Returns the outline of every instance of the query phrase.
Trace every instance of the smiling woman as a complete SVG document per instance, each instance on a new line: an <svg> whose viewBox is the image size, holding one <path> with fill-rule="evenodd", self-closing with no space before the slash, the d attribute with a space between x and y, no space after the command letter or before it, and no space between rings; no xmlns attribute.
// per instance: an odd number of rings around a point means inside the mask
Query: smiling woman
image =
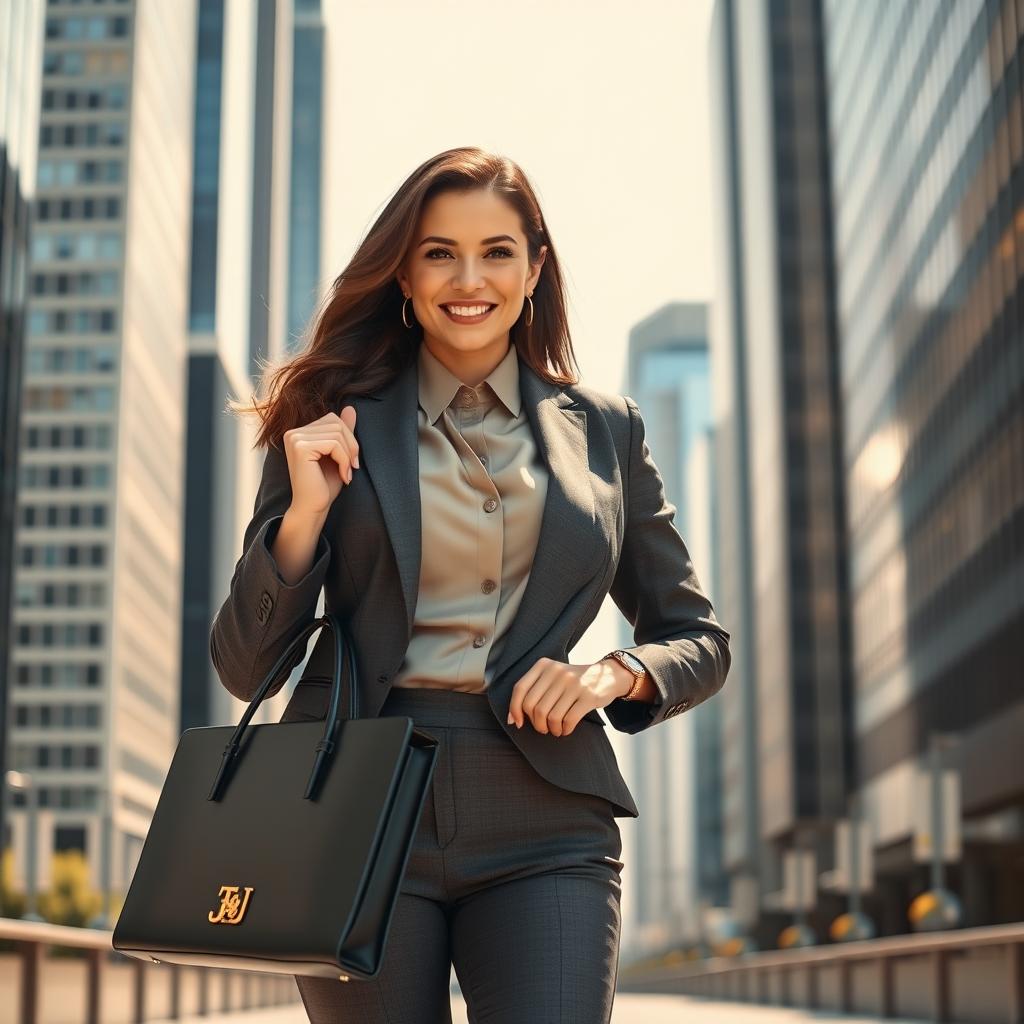
<svg viewBox="0 0 1024 1024"><path fill-rule="evenodd" d="M566 297L558 258L533 189L522 169L512 159L471 146L442 152L418 166L393 195L323 299L311 323L311 335L304 350L277 365L264 359L264 394L244 403L230 402L233 412L257 414L263 422L256 439L260 446L278 443L285 430L340 409L345 398L375 394L416 358L420 340L450 369L457 356L466 383L480 383L510 343L538 377L558 387L578 382L579 376L569 332ZM487 304L490 310L463 317L445 307Z"/></svg>
<svg viewBox="0 0 1024 1024"><path fill-rule="evenodd" d="M317 315L309 346L271 374L268 395L251 406L263 417L262 441L271 445L230 592L210 631L212 659L225 686L243 699L275 667L293 638L312 621L322 586L327 610L347 620L358 667L356 682L362 714L406 717L437 737L439 757L418 824L377 977L343 984L319 977L295 976L310 1021L450 1023L449 978L453 963L473 1020L608 1023L620 950L622 841L616 818L640 813L618 767L601 711L623 733L645 730L715 695L729 670L728 638L700 587L633 400L584 386L570 370L572 352L560 266L532 188L518 165L504 157L468 148L448 151L421 165L389 200ZM587 665L564 660L609 594L634 629L635 646ZM322 718L333 655L319 640L282 720Z"/></svg>
<svg viewBox="0 0 1024 1024"><path fill-rule="evenodd" d="M425 203L419 222L419 230L427 233L405 258L396 277L423 330L423 341L437 359L468 384L479 384L508 351L511 330L523 313L524 304L537 286L548 247L541 244L536 259L531 261L519 213L499 194L487 188L456 192L441 192Z"/></svg>

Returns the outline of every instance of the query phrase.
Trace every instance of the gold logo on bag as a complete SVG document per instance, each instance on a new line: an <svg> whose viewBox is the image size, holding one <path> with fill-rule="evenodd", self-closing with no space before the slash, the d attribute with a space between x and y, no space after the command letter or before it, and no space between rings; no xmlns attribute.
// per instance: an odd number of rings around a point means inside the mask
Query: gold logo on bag
<svg viewBox="0 0 1024 1024"><path fill-rule="evenodd" d="M208 919L211 923L240 924L245 914L254 887L246 886L244 900L239 895L239 886L222 885L220 889L221 904L216 913L212 910L208 914Z"/></svg>

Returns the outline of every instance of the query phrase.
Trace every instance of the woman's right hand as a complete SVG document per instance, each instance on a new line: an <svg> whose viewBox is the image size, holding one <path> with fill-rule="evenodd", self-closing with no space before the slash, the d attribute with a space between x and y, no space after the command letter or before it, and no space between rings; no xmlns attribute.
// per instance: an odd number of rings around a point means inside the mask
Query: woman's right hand
<svg viewBox="0 0 1024 1024"><path fill-rule="evenodd" d="M292 491L291 509L309 516L325 516L345 484L351 482L354 470L359 467L358 457L359 447L354 435L356 408L349 405L343 408L340 416L332 412L308 424L284 431L283 439Z"/></svg>

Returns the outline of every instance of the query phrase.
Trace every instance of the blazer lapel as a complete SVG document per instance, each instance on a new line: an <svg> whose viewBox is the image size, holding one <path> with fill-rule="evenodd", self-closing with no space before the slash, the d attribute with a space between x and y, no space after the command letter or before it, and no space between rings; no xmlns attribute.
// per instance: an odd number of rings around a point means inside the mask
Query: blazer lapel
<svg viewBox="0 0 1024 1024"><path fill-rule="evenodd" d="M506 635L500 655L489 671L494 682L548 631L571 598L593 576L596 560L603 558L588 456L586 411L574 407L573 399L558 387L540 378L519 356L520 391L539 454L548 469L548 485L534 560L519 609ZM363 456L360 461L374 484L398 568L406 620L406 643L411 636L420 576L422 523L419 484L417 360L413 359L391 383L375 395L354 397L351 402L357 409L356 435Z"/></svg>
<svg viewBox="0 0 1024 1024"><path fill-rule="evenodd" d="M417 426L418 394L417 362L414 358L398 376L375 395L353 397L350 402L357 410L355 434L360 446L360 466L369 476L377 495L398 568L406 620L406 643L411 636L414 611L419 584L421 553L421 506L419 488L419 459Z"/></svg>
<svg viewBox="0 0 1024 1024"><path fill-rule="evenodd" d="M563 390L536 375L520 358L520 390L539 454L548 468L548 486L533 564L517 613L508 630L499 656L490 669L492 683L500 683L501 677L552 628L573 596L593 577L596 565L608 554L599 543L601 536L595 513L595 500L588 454L587 414Z"/></svg>

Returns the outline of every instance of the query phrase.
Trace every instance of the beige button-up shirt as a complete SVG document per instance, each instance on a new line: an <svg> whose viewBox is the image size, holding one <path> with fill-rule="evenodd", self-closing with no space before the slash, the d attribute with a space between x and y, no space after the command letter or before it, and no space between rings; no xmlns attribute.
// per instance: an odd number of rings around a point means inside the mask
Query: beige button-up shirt
<svg viewBox="0 0 1024 1024"><path fill-rule="evenodd" d="M398 687L443 688L484 693L527 583L535 551L548 483L547 469L538 452L520 394L517 354L514 345L490 375L477 388L464 385L421 343L418 358L419 395L418 430L421 513L421 572L411 640L393 685Z"/></svg>

